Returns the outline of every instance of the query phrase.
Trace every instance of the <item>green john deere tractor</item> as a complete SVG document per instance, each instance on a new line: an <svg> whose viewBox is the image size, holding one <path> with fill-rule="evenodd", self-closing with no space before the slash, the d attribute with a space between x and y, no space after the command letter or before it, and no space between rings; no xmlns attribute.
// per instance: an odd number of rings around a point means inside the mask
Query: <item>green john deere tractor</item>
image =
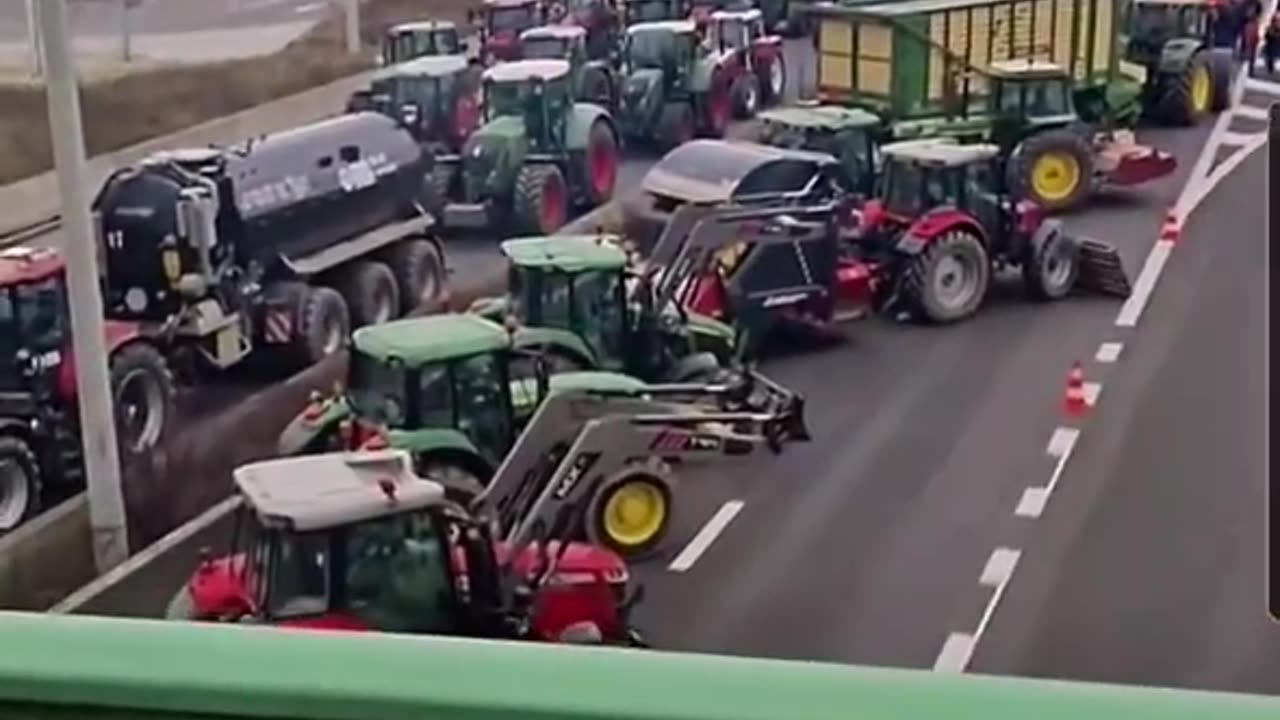
<svg viewBox="0 0 1280 720"><path fill-rule="evenodd" d="M1129 0L1124 26L1124 59L1129 70L1143 77L1143 106L1151 117L1173 125L1192 125L1230 106L1235 66L1231 48L1212 48L1209 43L1209 15L1214 0Z"/></svg>
<svg viewBox="0 0 1280 720"><path fill-rule="evenodd" d="M458 55L464 54L463 43L456 25L452 22L439 20L430 20L398 24L389 28L384 34L381 54L379 60L382 65L394 65L425 56Z"/></svg>
<svg viewBox="0 0 1280 720"><path fill-rule="evenodd" d="M697 25L691 19L640 23L627 28L623 49L623 88L618 118L624 139L636 142L656 139L661 148L668 149L689 141L699 134L718 138L723 137L731 117L731 68L721 55L711 53L702 43Z"/></svg>
<svg viewBox="0 0 1280 720"><path fill-rule="evenodd" d="M521 231L542 234L553 233L566 223L572 210L592 208L611 200L618 176L619 144L613 119L607 109L594 104L574 101L571 85L571 64L564 60L523 60L495 65L483 75L484 125L471 134L459 156L439 158L431 177L435 197L444 199L437 213L450 228L484 228L510 226Z"/></svg>
<svg viewBox="0 0 1280 720"><path fill-rule="evenodd" d="M614 66L617 56L600 59L590 59L587 50L587 30L578 25L549 25L529 29L520 34L520 52L522 59L529 60L545 59L550 60L563 59L568 61L571 67L571 83L574 98L579 101L597 104L614 112L617 106L619 78Z"/></svg>
<svg viewBox="0 0 1280 720"><path fill-rule="evenodd" d="M865 110L832 105L797 105L763 110L757 115L761 122L760 139L762 143L776 147L826 153L838 159L855 191L863 200L874 196L880 164L880 140L886 131L880 117Z"/></svg>
<svg viewBox="0 0 1280 720"><path fill-rule="evenodd" d="M478 96L480 71L461 54L420 57L380 69L365 88L355 91L348 100L346 112L374 111L386 115L400 122L420 143L436 153L447 154L459 152L468 137L476 128L480 115Z"/></svg>

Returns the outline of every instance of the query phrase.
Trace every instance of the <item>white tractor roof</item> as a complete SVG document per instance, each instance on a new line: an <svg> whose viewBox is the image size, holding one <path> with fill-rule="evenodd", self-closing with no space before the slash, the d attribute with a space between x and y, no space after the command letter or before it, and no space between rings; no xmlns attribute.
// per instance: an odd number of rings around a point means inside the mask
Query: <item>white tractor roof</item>
<svg viewBox="0 0 1280 720"><path fill-rule="evenodd" d="M756 8L744 10L718 10L713 12L710 16L711 20L716 22L728 20L731 21L735 20L743 22L750 22L762 18L762 11Z"/></svg>
<svg viewBox="0 0 1280 720"><path fill-rule="evenodd" d="M958 167L978 161L986 161L995 157L999 152L998 146L991 144L960 144L951 138L928 138L924 139L903 141L886 145L882 149L882 153L891 160L911 162L926 165L948 167Z"/></svg>
<svg viewBox="0 0 1280 720"><path fill-rule="evenodd" d="M414 475L410 454L400 450L381 450L338 453L274 459L241 466L234 471L234 483L248 505L266 521L287 522L293 530L302 532L336 527L436 505L444 500L444 488L438 483Z"/></svg>
<svg viewBox="0 0 1280 720"><path fill-rule="evenodd" d="M666 31L679 34L693 33L697 31L697 24L692 20L670 20L645 22L633 24L627 28L628 35L645 32L656 31Z"/></svg>
<svg viewBox="0 0 1280 720"><path fill-rule="evenodd" d="M585 28L575 25L545 25L528 29L522 32L520 36L521 40L528 39L550 38L570 40L585 36L586 32Z"/></svg>
<svg viewBox="0 0 1280 720"><path fill-rule="evenodd" d="M487 7L498 8L520 7L534 4L538 0L484 0L483 4Z"/></svg>
<svg viewBox="0 0 1280 720"><path fill-rule="evenodd" d="M545 80L553 80L567 75L571 68L569 61L556 59L537 59L498 63L484 72L484 79L496 82L519 82L537 78Z"/></svg>
<svg viewBox="0 0 1280 720"><path fill-rule="evenodd" d="M456 26L454 22L443 20L425 20L421 21L412 21L399 24L392 26L388 31L389 33L412 32L431 32L456 30Z"/></svg>
<svg viewBox="0 0 1280 720"><path fill-rule="evenodd" d="M994 75L1007 76L1066 76L1065 70L1061 65L1047 61L1027 58L997 61L989 64L989 72Z"/></svg>

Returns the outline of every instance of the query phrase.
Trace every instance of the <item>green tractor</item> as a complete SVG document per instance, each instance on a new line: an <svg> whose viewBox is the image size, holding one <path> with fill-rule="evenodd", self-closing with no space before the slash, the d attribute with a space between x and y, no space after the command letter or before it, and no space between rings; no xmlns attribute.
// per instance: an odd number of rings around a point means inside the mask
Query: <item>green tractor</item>
<svg viewBox="0 0 1280 720"><path fill-rule="evenodd" d="M430 20L398 24L389 28L384 34L379 61L383 65L394 65L425 56L458 55L465 54L463 43L456 25L452 22L439 20Z"/></svg>
<svg viewBox="0 0 1280 720"><path fill-rule="evenodd" d="M623 68L624 76L619 121L625 140L637 142L655 138L660 148L669 149L691 140L698 134L718 138L723 137L732 116L732 70L721 55L713 53L704 45L697 25L691 19L638 23L627 28L623 49Z"/></svg>
<svg viewBox="0 0 1280 720"><path fill-rule="evenodd" d="M366 88L354 92L348 100L346 112L374 111L386 115L400 122L418 142L439 154L458 153L479 122L480 108L478 98L480 69L460 54L421 57L378 70Z"/></svg>
<svg viewBox="0 0 1280 720"><path fill-rule="evenodd" d="M1210 10L1215 6L1214 0L1130 0L1124 26L1124 60L1143 79L1143 104L1149 115L1161 121L1176 125L1194 125L1213 113L1223 111L1230 105L1235 67L1231 48L1212 48L1208 43Z"/></svg>
<svg viewBox="0 0 1280 720"><path fill-rule="evenodd" d="M450 228L514 227L520 231L551 235L567 222L572 208L590 209L611 200L618 176L619 144L614 122L608 110L597 105L574 101L571 85L571 64L564 60L523 60L495 65L483 75L484 125L471 134L460 156L438 158L431 179L435 197L442 201L437 213Z"/></svg>
<svg viewBox="0 0 1280 720"><path fill-rule="evenodd" d="M571 67L571 83L574 98L579 101L593 103L614 111L617 106L619 77L615 69L616 53L608 59L591 59L587 51L587 32L583 27L575 25L549 25L526 30L520 35L521 57L526 60L544 59L549 60L563 59L568 61Z"/></svg>
<svg viewBox="0 0 1280 720"><path fill-rule="evenodd" d="M953 94L953 114L918 120L886 123L876 115L864 111L833 106L781 108L762 113L764 142L773 145L826 152L840 159L857 190L868 197L875 189L880 143L939 136L971 141L991 141L1000 147L1009 190L1019 199L1028 199L1053 212L1079 208L1101 187L1129 187L1173 173L1177 160L1169 153L1136 143L1131 132L1103 128L1083 120L1076 103L1090 98L1076 93L1072 80L1061 67L1041 61L1016 60L993 63L983 75L989 86L983 106L971 107L958 102L962 93Z"/></svg>

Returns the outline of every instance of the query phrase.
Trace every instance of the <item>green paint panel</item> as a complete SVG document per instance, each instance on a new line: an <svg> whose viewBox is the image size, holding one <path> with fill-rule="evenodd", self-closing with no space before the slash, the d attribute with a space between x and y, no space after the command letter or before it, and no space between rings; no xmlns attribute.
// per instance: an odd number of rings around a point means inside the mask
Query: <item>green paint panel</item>
<svg viewBox="0 0 1280 720"><path fill-rule="evenodd" d="M353 349L383 362L394 357L413 367L427 363L509 348L510 340L504 327L477 315L450 313L404 319L378 325L362 327L353 333Z"/></svg>
<svg viewBox="0 0 1280 720"><path fill-rule="evenodd" d="M615 270L624 267L627 258L624 251L614 243L599 241L598 236L584 235L580 236L554 236L511 239L502 243L501 248L504 255L513 263L520 266L557 270L567 273L575 273L590 270Z"/></svg>

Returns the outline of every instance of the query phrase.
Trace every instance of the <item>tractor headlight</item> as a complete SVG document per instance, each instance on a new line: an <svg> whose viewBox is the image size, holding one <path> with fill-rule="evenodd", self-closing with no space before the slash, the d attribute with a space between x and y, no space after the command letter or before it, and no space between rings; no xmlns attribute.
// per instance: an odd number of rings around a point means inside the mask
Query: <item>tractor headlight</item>
<svg viewBox="0 0 1280 720"><path fill-rule="evenodd" d="M130 312L137 313L141 313L146 309L148 302L146 291L140 287L132 287L125 293L124 300L125 306Z"/></svg>

